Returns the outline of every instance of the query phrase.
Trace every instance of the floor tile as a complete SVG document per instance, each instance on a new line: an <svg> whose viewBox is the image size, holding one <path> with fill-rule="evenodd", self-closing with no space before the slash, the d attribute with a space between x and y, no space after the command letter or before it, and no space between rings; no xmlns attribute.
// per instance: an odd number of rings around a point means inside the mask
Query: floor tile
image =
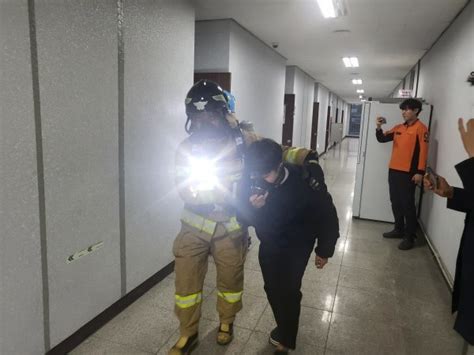
<svg viewBox="0 0 474 355"><path fill-rule="evenodd" d="M398 275L393 273L377 270L371 270L353 267L342 266L339 281L339 286L361 289L367 291L375 291L381 293L385 293L393 295L396 295L396 282Z"/></svg>
<svg viewBox="0 0 474 355"><path fill-rule="evenodd" d="M367 355L371 354L375 355L384 354L398 355L405 354L402 328L393 325L389 322L368 321L365 319L337 314L333 314L331 322L327 344L327 354L342 354Z"/></svg>
<svg viewBox="0 0 474 355"><path fill-rule="evenodd" d="M154 353L152 352L147 352L128 346L122 344L118 344L107 340L98 338L94 336L92 336L87 339L75 349L68 354L73 355L117 355L121 354L126 355L149 355Z"/></svg>
<svg viewBox="0 0 474 355"><path fill-rule="evenodd" d="M337 291L333 311L335 313L351 316L370 321L384 321L396 324L398 324L399 316L396 297L387 293L383 293L373 290L364 290L353 288L344 287L339 285Z"/></svg>
<svg viewBox="0 0 474 355"><path fill-rule="evenodd" d="M168 339L178 327L178 321L172 311L164 308L154 307L147 303L133 304L100 329L94 334L99 338L109 340L116 343L128 345L141 350L155 353Z"/></svg>

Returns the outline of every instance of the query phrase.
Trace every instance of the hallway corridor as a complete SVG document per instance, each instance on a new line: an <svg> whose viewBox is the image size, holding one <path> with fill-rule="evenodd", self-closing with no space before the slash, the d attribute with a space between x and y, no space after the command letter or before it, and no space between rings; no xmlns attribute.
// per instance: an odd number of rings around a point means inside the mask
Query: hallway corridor
<svg viewBox="0 0 474 355"><path fill-rule="evenodd" d="M462 354L463 340L452 328L454 318L450 315L450 293L426 242L419 239L415 249L403 252L397 249L398 240L385 240L381 233L392 228L390 224L352 219L352 204L358 139L348 138L325 154L321 160L327 183L338 211L341 233L334 256L322 271L314 267L314 255L309 264L303 282L303 297L297 348L292 354ZM71 354L165 354L178 338L178 323L173 313L174 299L174 275L171 274L74 350ZM220 347L215 342L218 320L215 308L216 292L215 267L211 258L204 289L203 312L200 327L200 344L193 354L272 354L273 347L268 344L268 336L275 323L263 289L263 282L257 258L258 242L254 235L245 268L244 306L235 323L235 339L228 347ZM385 180L386 170L383 166L380 175Z"/></svg>

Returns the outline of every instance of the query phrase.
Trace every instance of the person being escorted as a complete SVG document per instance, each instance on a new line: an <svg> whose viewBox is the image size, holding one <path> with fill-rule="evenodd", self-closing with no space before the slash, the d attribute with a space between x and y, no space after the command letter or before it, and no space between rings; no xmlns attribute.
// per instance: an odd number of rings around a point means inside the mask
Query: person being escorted
<svg viewBox="0 0 474 355"><path fill-rule="evenodd" d="M457 313L454 329L459 332L470 345L474 345L474 119L470 119L467 123L467 130L464 126L463 119L460 118L458 123L462 141L469 158L454 166L463 184L464 189L450 186L443 176L433 176L425 175L424 182L424 186L439 196L447 198L447 208L466 213L465 224L461 239L457 258L452 300L452 311Z"/></svg>
<svg viewBox="0 0 474 355"><path fill-rule="evenodd" d="M270 334L269 342L276 346L275 354L283 354L296 347L296 343L302 295L300 290L303 275L317 238L316 256L315 263L317 268L322 269L333 254L339 233L339 227L337 213L324 182L316 189L311 185L300 167L282 163L282 149L279 144L269 139L264 139L251 144L246 154L245 170L252 178L244 189L249 211L245 216L255 228L257 236L260 240L259 259L264 281L264 288L275 318L277 326Z"/></svg>
<svg viewBox="0 0 474 355"><path fill-rule="evenodd" d="M384 143L393 141L392 155L389 164L389 172L388 176L390 199L395 222L394 230L382 234L384 238L404 238L397 248L401 250L408 250L413 248L416 240L417 217L415 203L415 190L416 184L421 184L425 173L428 150L428 128L417 118L422 110L422 103L415 99L406 99L400 105L404 122L387 131L383 131L381 127L385 120L382 116L376 118L376 137L379 142Z"/></svg>

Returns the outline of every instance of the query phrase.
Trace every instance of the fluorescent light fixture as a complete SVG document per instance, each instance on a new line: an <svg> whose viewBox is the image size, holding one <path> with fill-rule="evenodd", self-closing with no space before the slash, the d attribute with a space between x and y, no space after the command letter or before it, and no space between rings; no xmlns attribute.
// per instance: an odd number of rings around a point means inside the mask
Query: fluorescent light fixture
<svg viewBox="0 0 474 355"><path fill-rule="evenodd" d="M317 0L319 6L321 10L323 17L328 18L334 18L336 17L336 13L333 0Z"/></svg>
<svg viewBox="0 0 474 355"><path fill-rule="evenodd" d="M357 89L357 93L361 94L365 92L364 91L363 89Z"/></svg>
<svg viewBox="0 0 474 355"><path fill-rule="evenodd" d="M352 65L351 61L349 57L343 57L342 59L345 66L346 67L352 67Z"/></svg>
<svg viewBox="0 0 474 355"><path fill-rule="evenodd" d="M362 83L362 79L352 79L352 83L355 85L361 85Z"/></svg>
<svg viewBox="0 0 474 355"><path fill-rule="evenodd" d="M345 67L359 67L359 62L357 57L343 57L342 59L344 63Z"/></svg>

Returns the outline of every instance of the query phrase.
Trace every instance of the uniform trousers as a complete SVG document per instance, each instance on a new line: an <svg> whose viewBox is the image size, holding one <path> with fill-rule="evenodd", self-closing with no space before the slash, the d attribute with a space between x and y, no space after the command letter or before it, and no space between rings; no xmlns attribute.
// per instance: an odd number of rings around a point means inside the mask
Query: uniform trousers
<svg viewBox="0 0 474 355"><path fill-rule="evenodd" d="M259 259L264 281L264 288L275 318L277 326L278 342L291 349L295 349L298 329L302 294L300 290L304 273L314 245L314 241L299 245L282 247L270 242L262 242L259 251Z"/></svg>
<svg viewBox="0 0 474 355"><path fill-rule="evenodd" d="M411 180L414 175L410 173L389 169L389 179L388 177L389 185L390 199L395 222L395 229L403 233L404 232L406 236L416 235L417 219L415 203L415 192L416 184Z"/></svg>

